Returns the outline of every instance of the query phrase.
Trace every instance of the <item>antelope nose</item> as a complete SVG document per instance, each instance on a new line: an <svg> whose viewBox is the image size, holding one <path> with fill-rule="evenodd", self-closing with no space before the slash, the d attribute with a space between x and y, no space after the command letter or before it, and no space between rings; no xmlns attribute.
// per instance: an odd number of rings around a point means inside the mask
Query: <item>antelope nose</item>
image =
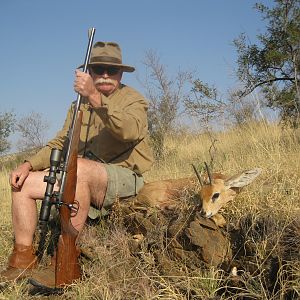
<svg viewBox="0 0 300 300"><path fill-rule="evenodd" d="M205 218L210 218L212 215L211 211L210 213L207 212L202 208L200 212L200 215Z"/></svg>

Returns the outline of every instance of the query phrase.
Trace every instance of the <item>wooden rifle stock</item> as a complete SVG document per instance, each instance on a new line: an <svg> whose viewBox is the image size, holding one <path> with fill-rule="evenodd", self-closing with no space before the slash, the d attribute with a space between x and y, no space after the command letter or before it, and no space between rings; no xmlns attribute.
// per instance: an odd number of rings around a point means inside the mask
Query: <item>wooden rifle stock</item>
<svg viewBox="0 0 300 300"><path fill-rule="evenodd" d="M71 208L75 201L75 197L77 177L77 166L78 148L82 119L82 112L78 110L74 126L73 137L70 147L70 160L66 171L67 175L62 196L62 201L64 204L59 209L61 228L61 232L58 243L56 260L55 281L56 288L57 287L70 284L75 280L80 278L80 268L78 260L79 254L76 244L76 240L79 232L71 225L71 214L72 210Z"/></svg>

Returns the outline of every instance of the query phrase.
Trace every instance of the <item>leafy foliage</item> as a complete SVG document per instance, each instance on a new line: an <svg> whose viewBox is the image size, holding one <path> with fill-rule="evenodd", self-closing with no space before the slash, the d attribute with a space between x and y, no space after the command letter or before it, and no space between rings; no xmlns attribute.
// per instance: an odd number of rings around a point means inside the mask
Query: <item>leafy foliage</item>
<svg viewBox="0 0 300 300"><path fill-rule="evenodd" d="M204 125L207 126L212 119L216 119L223 115L226 107L226 103L219 97L218 92L216 87L210 86L202 81L198 79L193 82L193 87L189 96L185 98L185 103L186 111L189 115L198 117L200 122Z"/></svg>
<svg viewBox="0 0 300 300"><path fill-rule="evenodd" d="M246 40L246 36L243 32L234 42L236 48L238 53L238 69L237 74L239 78L244 84L244 89L238 93L242 96L247 95L259 87L266 98L268 107L279 109L283 121L291 121L294 126L299 125L300 113L300 9L300 0L276 0L274 8L269 8L262 4L256 4L256 8L267 22L266 32L258 36L259 44L249 44Z"/></svg>
<svg viewBox="0 0 300 300"><path fill-rule="evenodd" d="M222 96L215 86L205 83L199 79L198 79L193 82L193 87L190 94L186 98L184 102L185 106L185 110L188 115L196 117L200 123L202 128L209 130L212 124L217 125L233 124L238 125L243 125L257 119L256 103L247 97L242 98L237 96L235 91L230 92L226 97Z"/></svg>

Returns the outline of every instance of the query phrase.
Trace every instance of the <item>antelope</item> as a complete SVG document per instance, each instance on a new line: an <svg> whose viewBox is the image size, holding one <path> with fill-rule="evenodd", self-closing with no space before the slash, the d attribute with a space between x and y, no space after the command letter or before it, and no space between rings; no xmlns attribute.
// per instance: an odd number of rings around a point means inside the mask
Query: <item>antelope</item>
<svg viewBox="0 0 300 300"><path fill-rule="evenodd" d="M248 185L261 173L261 169L257 168L250 170L246 170L233 176L228 178L224 175L220 174L215 174L211 175L211 173L206 163L205 165L207 170L209 182L207 185L203 183L199 174L194 166L193 166L200 184L201 186L199 193L202 200L202 206L201 213L204 217L209 218L217 214L219 210L235 197L242 187Z"/></svg>
<svg viewBox="0 0 300 300"><path fill-rule="evenodd" d="M202 202L201 215L206 218L212 218L217 225L221 227L226 224L225 219L217 212L235 197L242 187L250 184L261 172L261 168L255 168L250 170L246 170L231 177L226 177L225 175L218 173L211 173L209 168L205 162L206 171L207 171L208 182L203 180L194 165L193 166L196 176L187 178L165 180L147 183L144 186L139 192L135 200L135 205L145 205L149 207L155 207L164 210L174 209L178 205L178 201L182 196L184 191L190 190L194 190L197 185L197 178L200 184L200 188L197 192Z"/></svg>

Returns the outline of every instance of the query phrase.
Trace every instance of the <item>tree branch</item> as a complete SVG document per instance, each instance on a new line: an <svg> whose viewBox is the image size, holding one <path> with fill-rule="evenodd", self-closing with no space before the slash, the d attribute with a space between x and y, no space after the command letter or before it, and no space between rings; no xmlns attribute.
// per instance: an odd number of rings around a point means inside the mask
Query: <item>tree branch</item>
<svg viewBox="0 0 300 300"><path fill-rule="evenodd" d="M269 83L272 83L278 81L288 81L295 82L295 78L293 77L281 77L283 78L278 77L278 78L271 79L263 81L260 82L256 84L249 89L247 89L239 96L243 97L248 95L252 92L257 88L262 85Z"/></svg>

